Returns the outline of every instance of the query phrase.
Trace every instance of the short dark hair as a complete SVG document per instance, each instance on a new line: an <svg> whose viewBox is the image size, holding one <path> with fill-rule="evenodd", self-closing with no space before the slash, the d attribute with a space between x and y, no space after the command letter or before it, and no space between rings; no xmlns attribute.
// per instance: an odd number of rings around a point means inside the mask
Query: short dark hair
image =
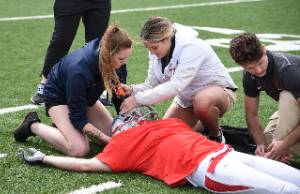
<svg viewBox="0 0 300 194"><path fill-rule="evenodd" d="M230 43L230 47L229 51L231 56L235 62L241 65L248 64L246 63L256 62L263 56L263 52L262 45L260 41L255 34L256 33L249 32L245 32L232 39Z"/></svg>

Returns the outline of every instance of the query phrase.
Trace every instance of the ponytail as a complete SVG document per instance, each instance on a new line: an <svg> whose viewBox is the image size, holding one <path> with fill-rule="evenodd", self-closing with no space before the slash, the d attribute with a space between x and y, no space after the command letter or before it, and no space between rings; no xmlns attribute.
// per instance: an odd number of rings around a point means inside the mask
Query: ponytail
<svg viewBox="0 0 300 194"><path fill-rule="evenodd" d="M102 38L100 47L99 62L99 68L104 84L105 88L111 96L112 94L112 89L116 84L120 83L119 78L117 75L116 71L112 62L112 57L122 49L131 48L132 44L132 41L129 36L128 33L121 29L116 25L113 25L108 27Z"/></svg>

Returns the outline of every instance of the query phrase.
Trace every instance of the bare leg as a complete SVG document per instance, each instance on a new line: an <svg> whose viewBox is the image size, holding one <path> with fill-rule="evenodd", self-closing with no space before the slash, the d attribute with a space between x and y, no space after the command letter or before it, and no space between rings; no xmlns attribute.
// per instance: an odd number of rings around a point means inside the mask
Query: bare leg
<svg viewBox="0 0 300 194"><path fill-rule="evenodd" d="M188 124L189 126L194 127L196 124L198 120L194 115L193 110L193 108L182 108L174 102L173 102L168 109L165 114L163 118L178 118L182 120Z"/></svg>
<svg viewBox="0 0 300 194"><path fill-rule="evenodd" d="M69 119L68 115L69 111L66 105L53 106L55 107L50 108L49 113L50 117L57 127L58 128L51 127L41 123L32 123L31 128L32 132L46 141L60 151L67 155L72 156L85 156L89 151L89 146L87 137L80 132L74 128Z"/></svg>
<svg viewBox="0 0 300 194"><path fill-rule="evenodd" d="M87 116L92 124L97 128L99 129L107 135L109 134L109 130L111 126L112 122L112 117L105 107L98 101L93 105L93 106L88 108L87 112Z"/></svg>
<svg viewBox="0 0 300 194"><path fill-rule="evenodd" d="M232 99L224 89L218 86L209 86L197 92L194 98L193 107L194 105L194 113L197 118L202 122L204 126L206 126L209 130L210 135L214 136L218 136L220 135L219 128L219 119L229 108L232 104L233 99Z"/></svg>

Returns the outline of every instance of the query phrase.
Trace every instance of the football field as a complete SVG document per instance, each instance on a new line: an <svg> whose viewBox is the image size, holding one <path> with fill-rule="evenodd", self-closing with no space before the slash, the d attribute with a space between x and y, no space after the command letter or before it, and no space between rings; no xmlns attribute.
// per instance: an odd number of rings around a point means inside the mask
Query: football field
<svg viewBox="0 0 300 194"><path fill-rule="evenodd" d="M42 122L50 124L50 120L45 114L44 107L38 107L30 105L30 99L40 80L40 74L43 64L45 55L54 26L53 15L53 0L0 0L0 178L0 194L17 193L69 193L84 187L88 187L112 181L122 186L103 191L100 193L125 193L129 194L142 193L210 193L188 185L176 188L167 187L160 181L134 173L107 174L91 173L79 173L64 171L44 166L33 166L25 165L17 156L18 149L24 147L35 147L47 154L62 155L40 138L29 138L25 144L15 143L13 136L14 128L19 124L25 114L31 110L37 111ZM237 102L232 110L226 113L221 120L221 124L239 127L246 127L243 105L242 72L230 57L228 50L228 44L231 39L240 32L247 31L256 32L268 49L300 55L300 0L294 0L163 0L112 0L112 11L110 22L118 25L129 32L134 41L133 53L128 62L128 84L141 83L147 76L148 54L139 37L139 32L146 18L155 15L168 17L171 21L194 27L199 33L199 37L210 43L223 63L227 67L239 89L237 93ZM260 114L264 125L266 125L268 118L277 108L277 103L263 93L260 103ZM81 24L70 51L80 47L84 44L84 28ZM170 101L155 105L161 117L169 105ZM101 151L103 147L98 146L92 143L90 157ZM115 115L114 109L109 107L110 112Z"/></svg>

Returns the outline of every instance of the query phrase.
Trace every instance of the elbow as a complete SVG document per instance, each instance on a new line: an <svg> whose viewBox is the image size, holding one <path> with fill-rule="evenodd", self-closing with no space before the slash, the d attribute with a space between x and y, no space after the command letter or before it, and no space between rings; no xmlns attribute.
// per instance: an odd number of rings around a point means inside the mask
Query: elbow
<svg viewBox="0 0 300 194"><path fill-rule="evenodd" d="M69 117L74 128L79 130L82 131L84 126L88 123L86 119L83 119L79 118L81 119L76 118L69 116L71 117Z"/></svg>
<svg viewBox="0 0 300 194"><path fill-rule="evenodd" d="M75 108L77 109L73 108L75 107L69 106L69 111L70 111L68 115L71 122L74 127L75 128L81 131L82 131L82 130L86 123L88 123L87 117L86 114L86 110Z"/></svg>
<svg viewBox="0 0 300 194"><path fill-rule="evenodd" d="M78 167L78 171L83 172L87 172L91 171L90 161L89 163L90 160L87 160L85 161L80 163Z"/></svg>

